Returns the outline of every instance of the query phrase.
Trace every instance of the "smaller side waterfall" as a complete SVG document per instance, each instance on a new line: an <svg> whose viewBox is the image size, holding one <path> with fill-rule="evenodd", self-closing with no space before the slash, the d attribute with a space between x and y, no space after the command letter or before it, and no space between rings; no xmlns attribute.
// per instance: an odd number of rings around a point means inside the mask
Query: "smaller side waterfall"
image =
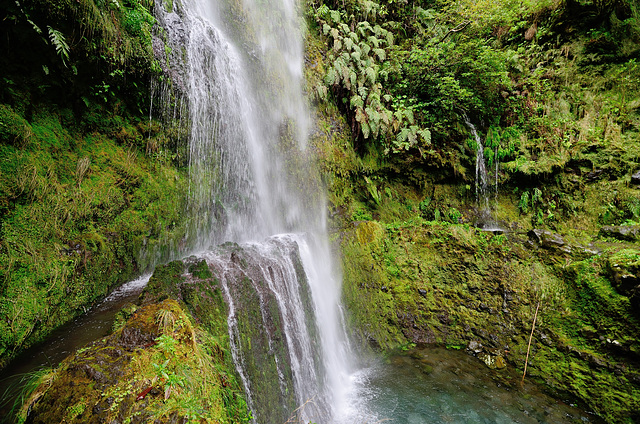
<svg viewBox="0 0 640 424"><path fill-rule="evenodd" d="M475 187L476 199L479 211L479 221L477 225L482 228L491 228L495 227L495 222L492 215L489 203L490 191L489 173L487 169L482 140L475 127L468 117L464 115L465 122L474 138L476 145L475 182L476 181ZM496 196L498 189L497 185L498 175L498 163L496 159L495 176L495 190Z"/></svg>

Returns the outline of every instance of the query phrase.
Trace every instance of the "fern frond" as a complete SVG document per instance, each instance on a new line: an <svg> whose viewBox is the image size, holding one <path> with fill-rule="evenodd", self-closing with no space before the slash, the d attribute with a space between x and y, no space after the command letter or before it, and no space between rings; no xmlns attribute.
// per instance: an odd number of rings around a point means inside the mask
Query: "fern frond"
<svg viewBox="0 0 640 424"><path fill-rule="evenodd" d="M67 67L66 63L69 58L69 53L70 49L63 34L59 31L55 29L50 26L48 26L49 37L52 45L54 46L57 54L61 59L64 66Z"/></svg>

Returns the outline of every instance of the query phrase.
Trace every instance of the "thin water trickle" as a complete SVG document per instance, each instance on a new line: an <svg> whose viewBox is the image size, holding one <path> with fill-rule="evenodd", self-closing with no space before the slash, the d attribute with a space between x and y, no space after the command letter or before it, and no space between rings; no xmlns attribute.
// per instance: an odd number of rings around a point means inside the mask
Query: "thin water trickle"
<svg viewBox="0 0 640 424"><path fill-rule="evenodd" d="M484 153L484 146L475 126L466 115L463 115L464 120L474 138L476 145L475 178L475 186L476 200L478 207L478 221L476 225L481 228L489 230L498 230L500 229L493 216L491 209L489 200L490 196L490 179L486 164L486 159ZM495 163L494 194L497 200L498 186L498 167L497 154L494 155Z"/></svg>

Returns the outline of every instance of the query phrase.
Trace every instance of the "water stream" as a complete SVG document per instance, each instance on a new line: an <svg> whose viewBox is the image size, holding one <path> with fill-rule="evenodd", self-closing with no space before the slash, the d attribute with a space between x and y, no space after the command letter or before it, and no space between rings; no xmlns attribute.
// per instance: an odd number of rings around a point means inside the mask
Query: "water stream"
<svg viewBox="0 0 640 424"><path fill-rule="evenodd" d="M491 210L490 201L490 195L491 191L489 173L487 169L486 160L484 153L484 146L475 126L465 114L463 117L473 137L476 144L475 177L475 191L478 210L478 217L476 226L482 229L490 231L504 231L498 226ZM495 170L493 191L497 200L498 186L498 161L494 156L495 162Z"/></svg>

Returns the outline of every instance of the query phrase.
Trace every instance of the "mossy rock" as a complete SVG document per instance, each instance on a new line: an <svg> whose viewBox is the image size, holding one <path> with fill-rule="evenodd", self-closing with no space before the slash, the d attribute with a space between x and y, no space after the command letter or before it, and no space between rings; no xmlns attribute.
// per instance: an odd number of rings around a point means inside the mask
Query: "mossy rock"
<svg viewBox="0 0 640 424"><path fill-rule="evenodd" d="M167 299L160 302L148 304L137 311L120 330L79 350L63 361L57 369L41 377L41 383L26 401L19 414L19 422L40 423L62 422L77 423L129 422L134 423L152 422L167 423L195 420L199 422L244 422L248 417L248 412L232 366L224 353L228 347L216 343L218 335L211 334L192 324L192 319L175 300Z"/></svg>

